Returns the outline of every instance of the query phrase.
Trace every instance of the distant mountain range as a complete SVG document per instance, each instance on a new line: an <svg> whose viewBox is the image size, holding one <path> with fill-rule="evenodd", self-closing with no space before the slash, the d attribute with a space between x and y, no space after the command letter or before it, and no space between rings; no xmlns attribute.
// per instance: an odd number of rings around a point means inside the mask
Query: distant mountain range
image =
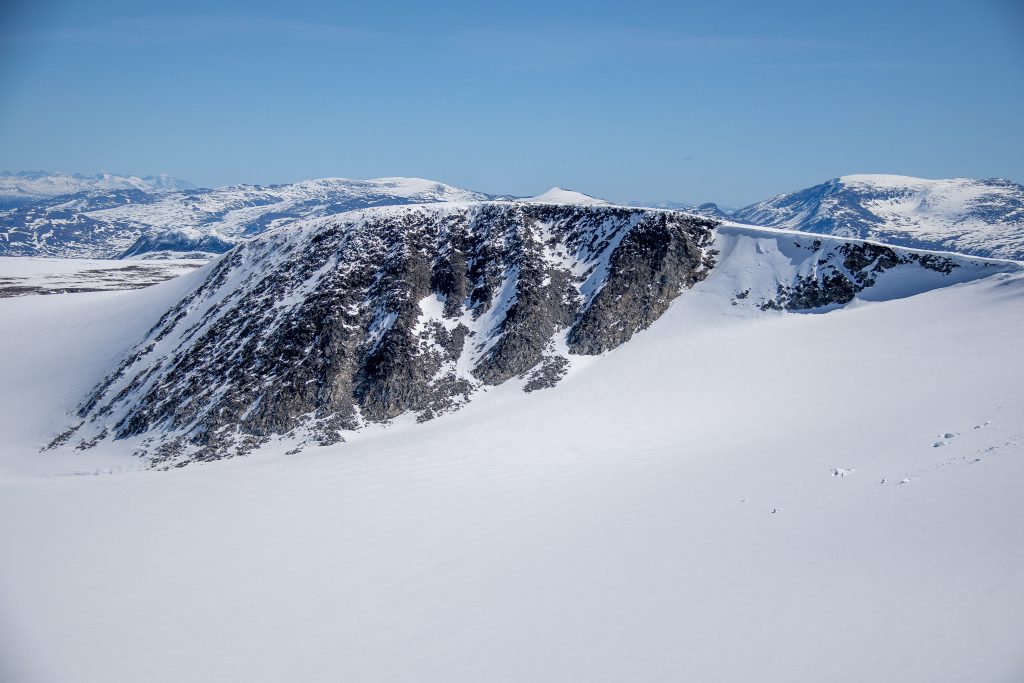
<svg viewBox="0 0 1024 683"><path fill-rule="evenodd" d="M976 180L966 179L929 180L904 176L872 174L843 176L803 190L779 195L736 211L729 216L730 220L742 223L878 241L906 246L1020 260L1024 259L1024 186L1007 180L997 179Z"/></svg>
<svg viewBox="0 0 1024 683"><path fill-rule="evenodd" d="M32 201L47 198L84 192L111 190L136 190L150 193L193 189L197 187L187 181L165 174L151 175L142 177L121 175L103 172L90 175L58 173L51 173L43 171L25 171L16 173L4 172L0 173L0 205Z"/></svg>
<svg viewBox="0 0 1024 683"><path fill-rule="evenodd" d="M669 201L653 202L633 201L626 204L629 206L645 208L654 208L684 211L693 214L705 217L727 220L735 209L731 209L727 207L720 207L717 203L710 202L695 204L684 202Z"/></svg>
<svg viewBox="0 0 1024 683"><path fill-rule="evenodd" d="M242 185L200 190L169 176L128 177L102 173L91 176L36 173L0 175L0 255L31 255L90 258L200 256L225 252L237 242L298 219L326 216L376 206L446 202L474 202L497 197L427 180L408 178L357 180L329 178L275 186ZM1024 261L1024 186L1002 179L973 180L969 179L930 180L896 175L849 175L734 210L709 203L694 205L671 202L650 203L634 202L632 206L680 210L718 220L884 242L904 246Z"/></svg>
<svg viewBox="0 0 1024 683"><path fill-rule="evenodd" d="M222 253L241 240L301 218L319 217L375 206L482 200L490 196L431 181L413 178L385 178L370 180L328 178L274 186L237 185L215 189L193 189L160 192L135 189L109 189L85 191L16 204L0 211L0 255L16 256L25 255L98 258L199 256Z"/></svg>

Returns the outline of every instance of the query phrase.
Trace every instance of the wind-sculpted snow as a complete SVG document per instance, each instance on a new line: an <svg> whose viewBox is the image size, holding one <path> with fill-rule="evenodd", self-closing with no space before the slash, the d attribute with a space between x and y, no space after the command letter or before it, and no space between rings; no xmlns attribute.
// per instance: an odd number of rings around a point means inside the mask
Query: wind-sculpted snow
<svg viewBox="0 0 1024 683"><path fill-rule="evenodd" d="M231 186L212 190L200 189L155 193L138 189L102 189L14 204L0 210L0 255L90 258L144 257L207 257L225 252L241 240L302 218L321 217L367 207L449 201L477 202L488 196L432 181L413 178L385 178L368 181L330 178L273 186Z"/></svg>
<svg viewBox="0 0 1024 683"><path fill-rule="evenodd" d="M967 179L930 180L893 175L849 175L796 192L779 195L736 211L729 217L741 223L791 229L858 239L870 239L908 247L958 252L981 256L1024 260L1024 186L1000 179L975 180Z"/></svg>
<svg viewBox="0 0 1024 683"><path fill-rule="evenodd" d="M457 408L483 387L518 378L529 391L553 385L569 369L568 354L593 354L614 348L657 319L681 291L702 279L712 265L712 221L675 212L518 202L491 202L472 205L443 204L370 210L302 223L242 244L211 266L206 280L170 309L122 364L83 404L80 413L85 422L73 434L77 446L89 446L109 438L138 438L140 451L162 464L218 458L247 450L275 435L292 434L320 444L341 440L344 433L413 411L422 421ZM56 444L71 440L69 431Z"/></svg>

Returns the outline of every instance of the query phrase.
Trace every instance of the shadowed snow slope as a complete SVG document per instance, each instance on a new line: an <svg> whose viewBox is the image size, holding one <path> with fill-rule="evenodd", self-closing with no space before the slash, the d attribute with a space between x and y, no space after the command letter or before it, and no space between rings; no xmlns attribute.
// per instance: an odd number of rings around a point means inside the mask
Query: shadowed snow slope
<svg viewBox="0 0 1024 683"><path fill-rule="evenodd" d="M898 299L871 302L858 295L845 308L814 316L762 309L737 292L777 283L770 264L795 268L790 234L726 229L718 235L722 263L649 327L610 353L584 359L554 388L524 395L517 380L491 388L462 410L421 425L408 418L353 434L349 442L286 455L287 444L270 443L251 456L164 472L134 470L142 463L113 449L40 453L36 450L85 392L113 367L163 311L211 273L213 266L142 291L0 299L0 347L6 370L0 401L0 549L0 679L24 681L650 680L1019 681L1024 670L1024 488L1024 355L1024 280L1016 269Z"/></svg>

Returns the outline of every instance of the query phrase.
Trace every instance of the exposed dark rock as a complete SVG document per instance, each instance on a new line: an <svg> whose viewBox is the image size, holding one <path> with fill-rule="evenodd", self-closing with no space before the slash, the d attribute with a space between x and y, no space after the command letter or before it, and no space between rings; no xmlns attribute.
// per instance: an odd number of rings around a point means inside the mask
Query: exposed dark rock
<svg viewBox="0 0 1024 683"><path fill-rule="evenodd" d="M790 283L779 283L775 298L763 301L760 306L762 310L809 310L847 304L861 291L876 284L877 278L881 273L905 264L916 263L922 267L945 274L951 273L959 265L951 259L937 255L908 252L898 253L890 247L869 242L857 243L848 242L821 252L821 241L815 240L813 244L819 256L816 261L817 265L813 272L798 276Z"/></svg>
<svg viewBox="0 0 1024 683"><path fill-rule="evenodd" d="M568 370L570 363L568 359L562 356L552 356L544 359L530 374L527 382L524 386L524 391L531 392L541 389L555 386Z"/></svg>
<svg viewBox="0 0 1024 683"><path fill-rule="evenodd" d="M663 212L648 214L625 236L610 257L607 276L590 305L577 320L568 336L569 351L581 354L599 354L628 341L635 332L648 326L661 316L683 288L689 287L705 277L715 261L704 250L711 242L711 232L692 230L693 220L682 215Z"/></svg>

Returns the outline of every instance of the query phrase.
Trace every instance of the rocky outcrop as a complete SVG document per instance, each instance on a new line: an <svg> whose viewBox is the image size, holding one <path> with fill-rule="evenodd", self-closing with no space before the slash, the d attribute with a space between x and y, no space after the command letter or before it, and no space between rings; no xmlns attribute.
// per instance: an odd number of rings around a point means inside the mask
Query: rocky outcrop
<svg viewBox="0 0 1024 683"><path fill-rule="evenodd" d="M422 421L462 406L478 388L517 379L528 392L555 385L568 369L567 353L596 354L613 349L656 320L682 291L706 276L714 261L710 246L715 221L669 211L517 202L486 202L475 204L380 208L297 224L241 244L212 265L204 282L169 310L118 369L89 396L79 411L83 424L64 440L84 448L109 439L134 439L141 453L163 466L242 453L272 437L286 434L307 442L330 443L343 439L344 432L413 412Z"/></svg>
<svg viewBox="0 0 1024 683"><path fill-rule="evenodd" d="M875 285L879 275L898 266L915 263L923 268L947 275L960 266L955 260L935 254L921 254L913 252L897 252L890 247L872 243L844 243L824 249L820 240L815 240L807 249L814 251L816 266L810 273L796 276L792 282L780 283L774 298L765 298L760 305L763 310L786 310L801 311L845 305L865 289ZM735 298L746 298L747 293L735 294Z"/></svg>

